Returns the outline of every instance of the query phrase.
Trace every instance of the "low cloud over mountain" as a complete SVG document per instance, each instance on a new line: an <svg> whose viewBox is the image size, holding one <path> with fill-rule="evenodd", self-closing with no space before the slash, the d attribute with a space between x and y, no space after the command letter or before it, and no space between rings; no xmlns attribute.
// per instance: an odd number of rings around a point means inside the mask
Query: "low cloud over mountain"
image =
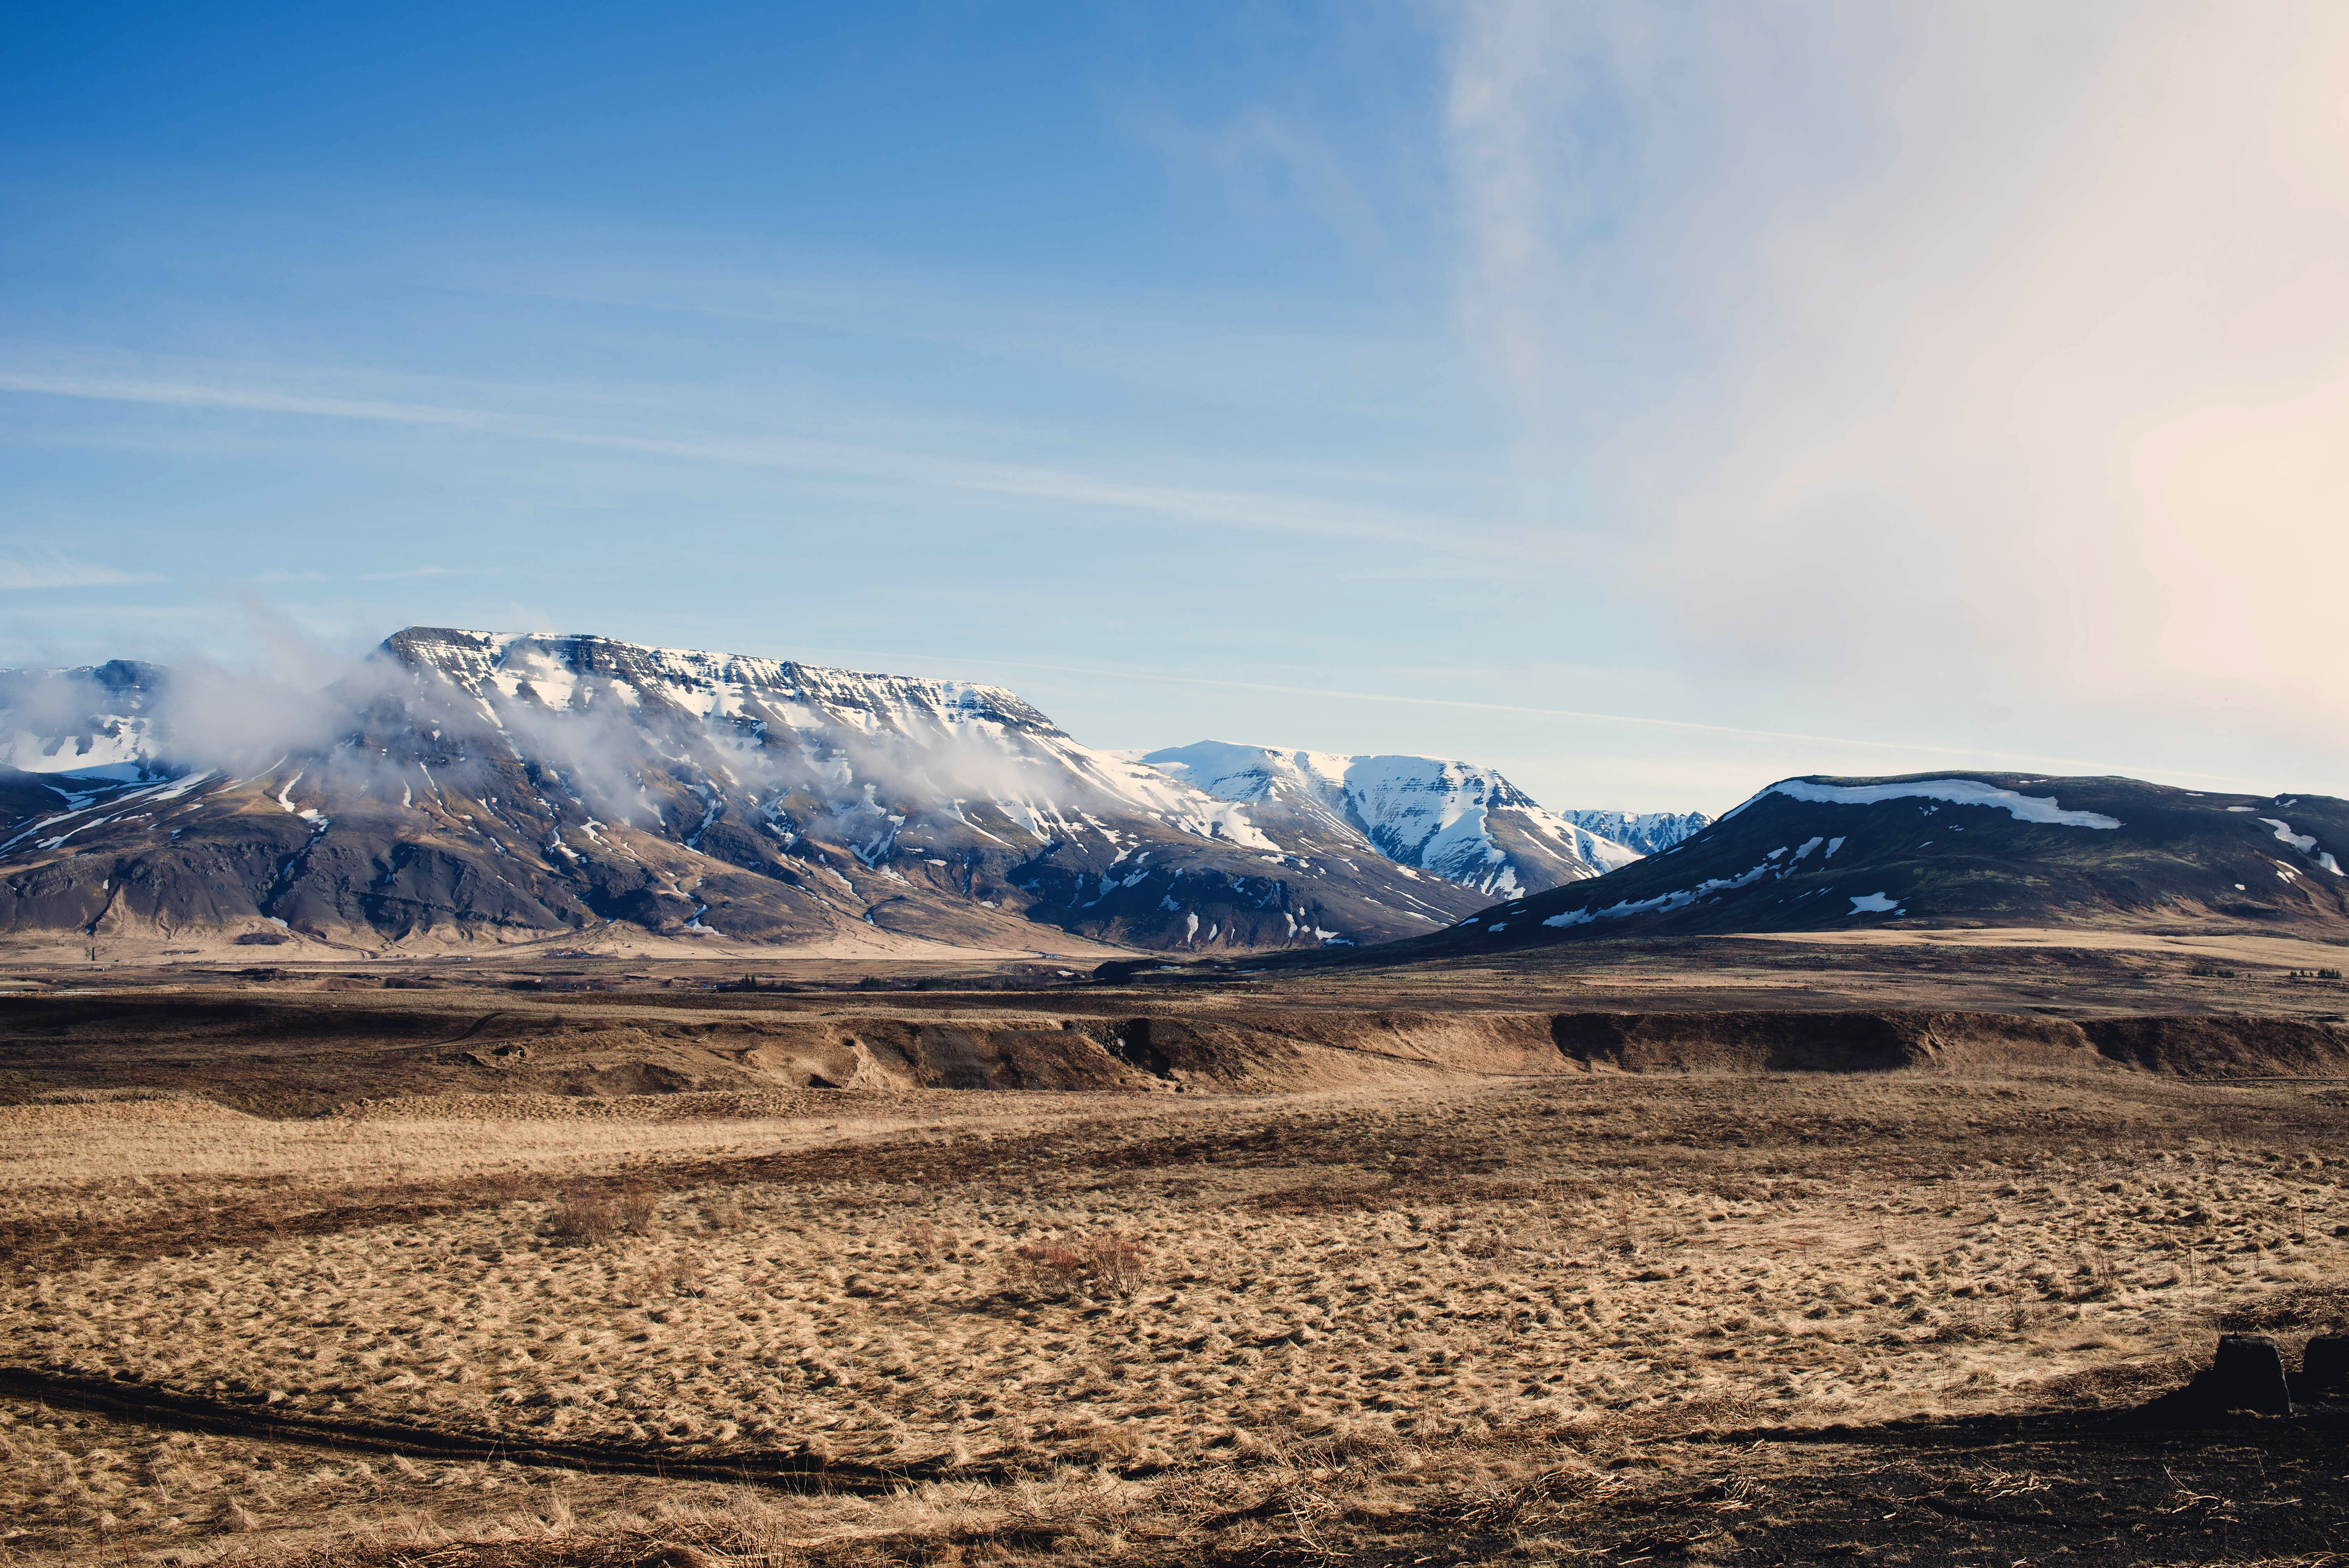
<svg viewBox="0 0 2349 1568"><path fill-rule="evenodd" d="M1137 759L1085 747L1007 689L576 637L409 628L330 688L265 690L212 673L134 664L1 676L0 922L16 934L295 936L356 947L533 941L621 926L688 943L882 945L914 938L983 947L1032 947L1039 924L1102 944L1197 951L1370 944L1438 931L1495 897L1551 888L1630 863L1640 852L1537 805L1489 769L1422 758L1330 758L1208 744Z"/></svg>

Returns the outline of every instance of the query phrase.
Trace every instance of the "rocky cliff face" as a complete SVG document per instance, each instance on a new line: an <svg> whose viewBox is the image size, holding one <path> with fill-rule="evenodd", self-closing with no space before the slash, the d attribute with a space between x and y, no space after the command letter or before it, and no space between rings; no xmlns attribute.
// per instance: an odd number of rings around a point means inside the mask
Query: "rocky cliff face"
<svg viewBox="0 0 2349 1568"><path fill-rule="evenodd" d="M1082 746L1010 691L607 640L409 628L272 741L266 725L199 722L202 715L240 713L230 692L175 711L176 676L148 666L15 676L4 734L17 768L0 779L0 923L14 932L299 934L355 947L547 940L625 925L688 942L800 944L886 934L992 947L1030 947L1038 923L1102 942L1161 949L1257 949L1380 941L1438 929L1486 901L1478 892L1365 851L1360 831L1220 798L1160 770Z"/></svg>

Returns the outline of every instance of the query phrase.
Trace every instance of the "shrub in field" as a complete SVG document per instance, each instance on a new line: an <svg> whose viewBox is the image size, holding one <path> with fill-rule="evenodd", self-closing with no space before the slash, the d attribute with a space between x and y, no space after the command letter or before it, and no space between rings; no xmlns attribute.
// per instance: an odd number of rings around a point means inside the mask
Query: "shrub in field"
<svg viewBox="0 0 2349 1568"><path fill-rule="evenodd" d="M478 1179L479 1187L483 1195L497 1202L509 1202L533 1195L538 1185L537 1181L527 1171L505 1167L487 1173Z"/></svg>
<svg viewBox="0 0 2349 1568"><path fill-rule="evenodd" d="M581 1243L600 1242L617 1234L647 1235L653 1233L657 1203L651 1192L631 1188L614 1195L588 1186L574 1186L561 1192L549 1215L549 1233L559 1238Z"/></svg>
<svg viewBox="0 0 2349 1568"><path fill-rule="evenodd" d="M708 1286L698 1257L688 1249L680 1248L668 1257L650 1259L641 1273L627 1282L627 1295L641 1302L667 1297L698 1298L707 1294Z"/></svg>
<svg viewBox="0 0 2349 1568"><path fill-rule="evenodd" d="M1955 1344L1983 1340L1992 1337L1993 1331L1990 1322L1981 1308L1970 1302L1956 1307L1923 1338L1927 1344Z"/></svg>
<svg viewBox="0 0 2349 1568"><path fill-rule="evenodd" d="M632 1187L619 1193L615 1205L620 1230L630 1234L642 1236L652 1234L656 1218L656 1201L652 1192Z"/></svg>
<svg viewBox="0 0 2349 1568"><path fill-rule="evenodd" d="M620 1229L618 1207L609 1196L593 1189L573 1188L559 1195L549 1214L549 1233L561 1239L585 1243L605 1240Z"/></svg>
<svg viewBox="0 0 2349 1568"><path fill-rule="evenodd" d="M1106 1232L1093 1235L1026 1243L1014 1250L1009 1263L1018 1282L1049 1295L1129 1295L1143 1284L1145 1250L1135 1239L1119 1233Z"/></svg>

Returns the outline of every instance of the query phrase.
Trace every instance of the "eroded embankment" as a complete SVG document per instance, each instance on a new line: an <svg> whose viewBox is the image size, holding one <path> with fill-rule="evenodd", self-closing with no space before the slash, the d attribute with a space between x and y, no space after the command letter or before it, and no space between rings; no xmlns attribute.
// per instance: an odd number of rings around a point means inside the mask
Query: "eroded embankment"
<svg viewBox="0 0 2349 1568"><path fill-rule="evenodd" d="M2179 1015L2125 1016L2085 1021L2080 1026L2105 1057L2122 1065L2189 1077L2334 1077L2349 1073L2349 1031L2297 1020L2240 1016Z"/></svg>
<svg viewBox="0 0 2349 1568"><path fill-rule="evenodd" d="M156 1089L274 1117L314 1115L382 1099L455 1095L605 1098L821 1089L891 1092L919 1088L1244 1093L1396 1087L1494 1077L1592 1073L2072 1069L2146 1071L2192 1078L2349 1078L2349 1030L2298 1020L2199 1014L2074 1020L1996 1012L1898 1010L1592 1012L1260 1009L1071 1015L1047 998L1016 1011L914 1013L887 1006L826 1014L672 1012L639 1002L598 1016L539 1008L340 1006L176 998L55 1000L0 1005L0 1101Z"/></svg>
<svg viewBox="0 0 2349 1568"><path fill-rule="evenodd" d="M2077 1021L1990 1012L1885 1010L1546 1014L1297 1010L1200 1016L947 1023L871 1018L767 1025L763 1041L739 1059L782 1080L810 1087L1178 1089L1197 1092L1278 1092L1597 1070L1635 1072L1885 1071L1904 1069L2129 1068L2188 1077L2349 1077L2349 1034L2320 1024L2250 1017L2156 1016Z"/></svg>
<svg viewBox="0 0 2349 1568"><path fill-rule="evenodd" d="M2349 1032L2296 1020L2206 1016L2153 1016L2075 1021L2012 1014L1940 1010L1742 1011L1569 1014L1297 1011L1195 1017L1063 1021L1056 1035L905 1025L907 1068L920 1082L946 1087L1120 1087L1139 1078L1200 1091L1266 1091L1361 1087L1454 1078L1588 1072L1858 1072L1903 1070L2135 1069L2184 1077L2349 1077ZM896 1042L868 1028L872 1047Z"/></svg>
<svg viewBox="0 0 2349 1568"><path fill-rule="evenodd" d="M1587 1013L1557 1015L1552 1033L1563 1058L1587 1068L1637 1072L1885 1071L1909 1068L2132 1068L2183 1077L2323 1077L2349 1075L2349 1034L2326 1026L2292 1020L2212 1016L2141 1016L2074 1021L2002 1013L1930 1010L1856 1010L1826 1012Z"/></svg>
<svg viewBox="0 0 2349 1568"><path fill-rule="evenodd" d="M1063 1025L1064 1029L1159 1080L1205 1091L1356 1087L1454 1077L1589 1072L1860 1072L1897 1070L2135 1069L2184 1077L2349 1077L2349 1032L2301 1021L2225 1016L2156 1016L2075 1021L2003 1013L1939 1010L1842 1010L1534 1014L1263 1012L1210 1019L1149 1017Z"/></svg>
<svg viewBox="0 0 2349 1568"><path fill-rule="evenodd" d="M1940 1010L1737 1011L1651 1013L1449 1013L1270 1010L1207 1017L1157 1016L958 1025L872 1019L782 1025L746 1059L796 1083L864 1088L1153 1088L1210 1092L1278 1092L1426 1082L1477 1077L1588 1073L2075 1069L2146 1071L2192 1078L2349 1077L2349 1033L2320 1024L2268 1018L2153 1016L2075 1021L2002 1013Z"/></svg>
<svg viewBox="0 0 2349 1568"><path fill-rule="evenodd" d="M636 1000L595 1016L529 1005L481 1008L437 996L410 1009L368 1002L182 996L28 999L0 1004L0 1099L140 1088L197 1095L265 1116L314 1115L369 1099L459 1093L600 1097L794 1088L885 1091L923 1088L1223 1092L1275 1092L1571 1070L1553 1044L1549 1014L1279 1009L1225 1014L1104 1016L1093 998L1081 1016L1052 1008L918 1014L888 1006L806 1015L749 1010L730 1016Z"/></svg>

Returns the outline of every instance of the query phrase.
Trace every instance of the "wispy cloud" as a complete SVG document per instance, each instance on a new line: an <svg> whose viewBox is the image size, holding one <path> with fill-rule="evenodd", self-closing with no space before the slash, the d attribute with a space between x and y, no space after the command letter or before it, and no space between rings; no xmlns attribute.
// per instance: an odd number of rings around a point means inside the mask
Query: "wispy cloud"
<svg viewBox="0 0 2349 1568"><path fill-rule="evenodd" d="M1243 201L1272 206L1300 208L1357 253L1375 253L1385 240L1385 226L1365 185L1341 151L1309 120L1260 103L1247 106L1217 124L1193 124L1164 116L1143 117L1137 122L1141 134L1178 167L1210 170Z"/></svg>
<svg viewBox="0 0 2349 1568"><path fill-rule="evenodd" d="M47 590L127 585L161 581L156 573L129 572L117 567L54 555L39 559L0 557L0 590Z"/></svg>
<svg viewBox="0 0 2349 1568"><path fill-rule="evenodd" d="M367 583L440 578L504 575L503 569L492 567L458 569L433 564L395 571L351 573L340 575L312 570L280 570L253 574L241 580L254 585L314 584L340 581Z"/></svg>
<svg viewBox="0 0 2349 1568"><path fill-rule="evenodd" d="M717 435L593 428L529 414L445 404L321 395L225 380L192 380L0 366L0 392L255 414L383 423L465 431L533 442L599 449L670 459L989 493L1053 502L1102 514L1167 519L1206 527L1425 545L1523 557L1526 541L1485 539L1477 519L1405 511L1309 493L1198 488L1119 478L1050 467L984 461L785 433Z"/></svg>
<svg viewBox="0 0 2349 1568"><path fill-rule="evenodd" d="M288 393L269 388L156 379L0 368L0 390L97 400L484 429L497 429L508 422L497 415L478 410L409 403Z"/></svg>
<svg viewBox="0 0 2349 1568"><path fill-rule="evenodd" d="M1401 512L1306 495L1212 490L1115 480L1049 469L990 465L966 469L957 481L964 489L1133 512L1226 528L1427 545L1441 542L1469 552L1508 555L1523 561L1525 545L1485 538L1482 520Z"/></svg>

